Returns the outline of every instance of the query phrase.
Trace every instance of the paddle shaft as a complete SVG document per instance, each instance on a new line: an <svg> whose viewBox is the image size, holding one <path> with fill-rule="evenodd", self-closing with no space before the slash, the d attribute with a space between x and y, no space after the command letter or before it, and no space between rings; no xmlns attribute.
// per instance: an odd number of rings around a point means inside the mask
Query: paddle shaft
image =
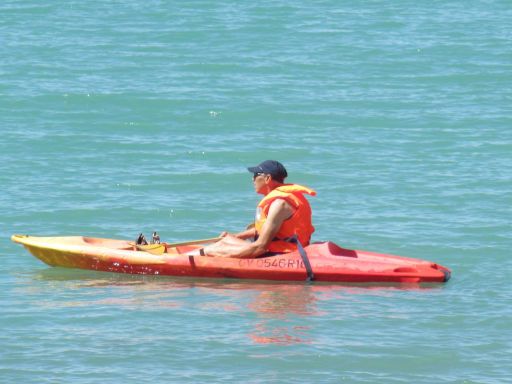
<svg viewBox="0 0 512 384"><path fill-rule="evenodd" d="M212 243L218 241L222 239L222 237L216 237L214 238L202 239L182 242L168 243L163 243L167 246L166 247L170 248L179 246L192 245L201 244Z"/></svg>

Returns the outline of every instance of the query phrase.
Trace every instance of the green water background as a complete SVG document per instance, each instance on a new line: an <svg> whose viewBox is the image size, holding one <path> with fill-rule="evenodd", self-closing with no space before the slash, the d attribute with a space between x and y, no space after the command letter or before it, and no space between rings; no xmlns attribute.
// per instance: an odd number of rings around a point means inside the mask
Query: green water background
<svg viewBox="0 0 512 384"><path fill-rule="evenodd" d="M161 382L336 383L510 383L512 342L511 322L512 112L512 12L509 1L353 2L182 2L135 1L69 2L4 1L0 6L0 295L0 382L53 383L157 383ZM159 231L163 240L174 241L216 236L221 230L238 230L252 220L257 198L245 167L269 158L281 160L289 170L289 180L316 188L318 196L312 199L317 240L332 240L343 246L411 256L436 261L454 270L449 284L425 287L280 284L125 276L48 268L8 239L14 233L134 238L139 232Z"/></svg>

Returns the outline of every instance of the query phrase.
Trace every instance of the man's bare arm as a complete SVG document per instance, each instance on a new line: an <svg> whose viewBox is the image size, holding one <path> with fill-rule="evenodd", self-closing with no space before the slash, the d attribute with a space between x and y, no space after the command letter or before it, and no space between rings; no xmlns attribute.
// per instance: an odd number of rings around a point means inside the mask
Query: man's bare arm
<svg viewBox="0 0 512 384"><path fill-rule="evenodd" d="M264 254L267 250L270 243L277 233L284 221L293 215L294 209L285 201L281 199L277 199L271 204L266 221L258 238L255 242L249 243L234 236L226 236L218 242L209 246L204 249L205 254L209 256L220 257L247 258L254 258Z"/></svg>

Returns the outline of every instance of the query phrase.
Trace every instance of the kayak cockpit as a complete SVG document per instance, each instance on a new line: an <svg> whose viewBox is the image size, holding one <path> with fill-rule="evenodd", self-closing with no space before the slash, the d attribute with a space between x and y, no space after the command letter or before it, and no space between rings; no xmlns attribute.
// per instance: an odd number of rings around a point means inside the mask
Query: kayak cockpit
<svg viewBox="0 0 512 384"><path fill-rule="evenodd" d="M330 241L319 243L314 243L320 245L324 248L322 253L327 254L331 256L339 256L357 258L358 256L356 251L348 249L343 248L334 243Z"/></svg>

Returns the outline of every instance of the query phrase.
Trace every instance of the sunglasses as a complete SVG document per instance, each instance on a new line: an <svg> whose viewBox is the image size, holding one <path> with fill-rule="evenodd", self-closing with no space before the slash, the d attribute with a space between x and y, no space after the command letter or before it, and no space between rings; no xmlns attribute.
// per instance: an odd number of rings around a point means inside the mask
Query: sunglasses
<svg viewBox="0 0 512 384"><path fill-rule="evenodd" d="M253 176L253 180L254 180L259 176L265 175L265 173L254 173Z"/></svg>

